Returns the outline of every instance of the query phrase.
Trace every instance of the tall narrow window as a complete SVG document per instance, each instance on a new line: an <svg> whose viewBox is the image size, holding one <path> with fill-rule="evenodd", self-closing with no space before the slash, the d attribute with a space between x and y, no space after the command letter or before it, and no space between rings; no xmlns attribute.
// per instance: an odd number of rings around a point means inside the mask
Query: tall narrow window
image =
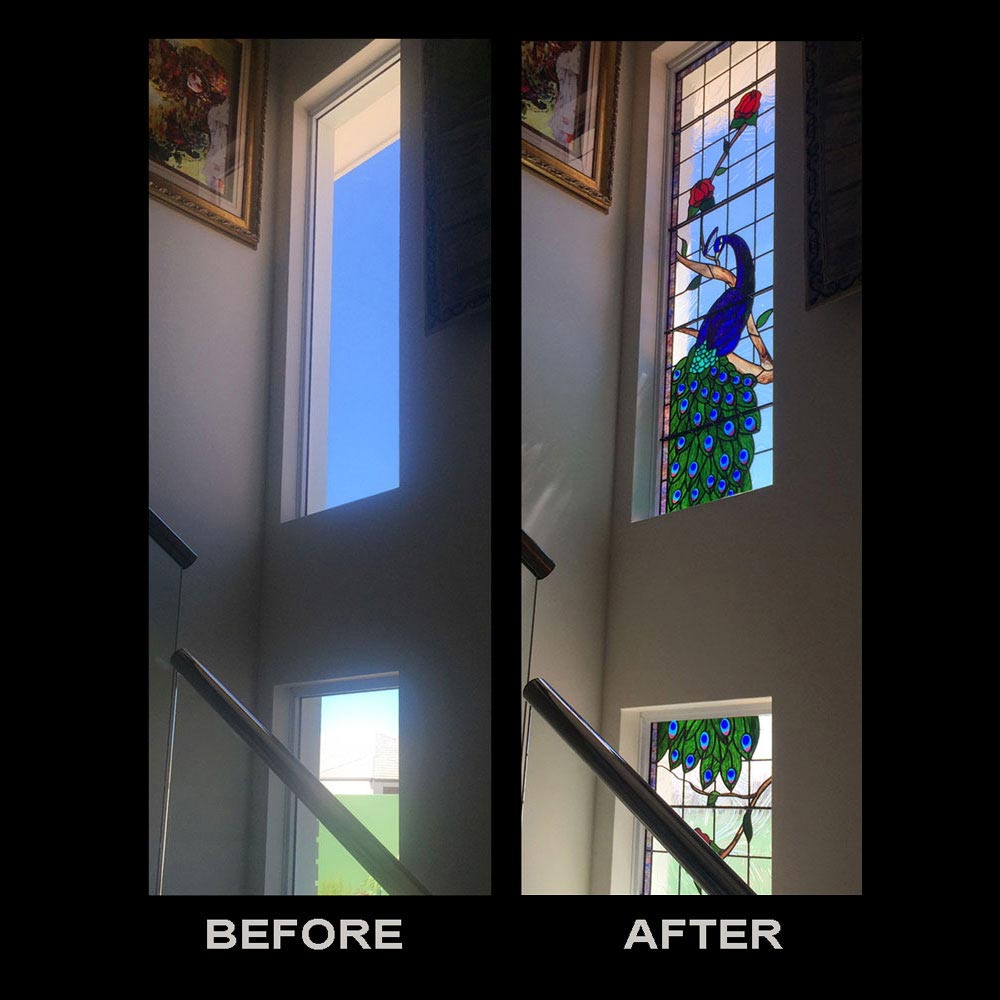
<svg viewBox="0 0 1000 1000"><path fill-rule="evenodd" d="M702 56L677 73L672 135L673 159L667 285L667 318L664 348L664 395L659 510L665 513L772 484L773 343L775 84L775 44L771 42L725 42Z"/></svg>
<svg viewBox="0 0 1000 1000"><path fill-rule="evenodd" d="M312 180L312 265L309 350L307 354L308 409L304 489L307 514L393 489L399 486L399 311L400 65L397 57L341 95L313 119L314 170Z"/></svg>

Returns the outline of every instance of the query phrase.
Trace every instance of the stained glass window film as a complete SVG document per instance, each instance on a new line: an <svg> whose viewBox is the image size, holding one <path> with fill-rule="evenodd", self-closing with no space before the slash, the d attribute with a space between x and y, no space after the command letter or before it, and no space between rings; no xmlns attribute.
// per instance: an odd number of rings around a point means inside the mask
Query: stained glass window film
<svg viewBox="0 0 1000 1000"><path fill-rule="evenodd" d="M672 134L673 161L669 224L664 396L659 513L681 509L773 483L773 415L775 88L775 42L724 42L677 73Z"/></svg>
<svg viewBox="0 0 1000 1000"><path fill-rule="evenodd" d="M771 894L772 715L744 717L729 716L712 719L666 720L650 725L649 783L705 840L758 894ZM695 895L700 890L668 851L646 831L642 880L642 894Z"/></svg>

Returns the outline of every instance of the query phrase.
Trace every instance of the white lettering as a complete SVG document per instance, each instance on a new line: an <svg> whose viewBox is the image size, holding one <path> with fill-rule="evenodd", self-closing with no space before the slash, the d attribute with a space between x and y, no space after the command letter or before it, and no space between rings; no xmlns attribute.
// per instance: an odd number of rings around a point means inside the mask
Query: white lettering
<svg viewBox="0 0 1000 1000"><path fill-rule="evenodd" d="M639 918L635 922L624 947L624 950L629 950L637 943L645 943L654 951L657 947L655 940L646 921Z"/></svg>
<svg viewBox="0 0 1000 1000"><path fill-rule="evenodd" d="M746 926L746 920L720 920L720 949L748 949L742 933Z"/></svg>
<svg viewBox="0 0 1000 1000"><path fill-rule="evenodd" d="M715 926L717 922L713 919L695 919L690 921L690 925L699 927L699 949L704 951L707 947L707 928L711 926Z"/></svg>
<svg viewBox="0 0 1000 1000"><path fill-rule="evenodd" d="M289 938L294 937L297 919L278 919L273 922L274 936L274 950L280 950L281 946L281 939L287 937Z"/></svg>
<svg viewBox="0 0 1000 1000"><path fill-rule="evenodd" d="M665 919L661 921L661 949L669 949L669 937L683 937L683 928L687 922L683 919Z"/></svg>
<svg viewBox="0 0 1000 1000"><path fill-rule="evenodd" d="M267 940L267 929L268 921L264 919L248 919L242 921L242 949L262 949L267 950L270 946Z"/></svg>
<svg viewBox="0 0 1000 1000"><path fill-rule="evenodd" d="M335 936L334 928L330 922L321 918L317 918L309 921L303 926L301 931L303 943L312 950L322 950L328 948L333 943ZM309 934L311 928L318 925L325 929L327 936L325 941L318 943L312 941Z"/></svg>
<svg viewBox="0 0 1000 1000"><path fill-rule="evenodd" d="M402 949L404 944L399 940L402 920L397 919L393 920L375 920L375 949Z"/></svg>
<svg viewBox="0 0 1000 1000"><path fill-rule="evenodd" d="M367 921L345 919L341 921L341 931L340 950L347 948L348 939L354 938L364 950L370 950L370 945L364 939L363 935L367 933L369 928Z"/></svg>
<svg viewBox="0 0 1000 1000"><path fill-rule="evenodd" d="M754 920L752 931L752 948L757 949L761 938L766 938L774 949L782 950L782 947L774 935L780 932L780 924L774 920Z"/></svg>
<svg viewBox="0 0 1000 1000"><path fill-rule="evenodd" d="M207 949L229 949L236 945L236 938L233 932L235 928L234 922L227 920L207 920ZM223 943L219 943L219 937L223 937Z"/></svg>

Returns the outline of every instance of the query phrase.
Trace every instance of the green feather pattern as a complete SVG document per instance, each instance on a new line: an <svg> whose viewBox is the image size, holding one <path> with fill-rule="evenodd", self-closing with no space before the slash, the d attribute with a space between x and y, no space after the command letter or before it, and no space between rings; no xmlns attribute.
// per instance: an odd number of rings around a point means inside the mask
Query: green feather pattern
<svg viewBox="0 0 1000 1000"><path fill-rule="evenodd" d="M675 365L670 387L669 439L667 458L666 493L667 510L682 509L752 489L750 469L754 455L754 435L760 430L760 417L753 379L750 386L727 358L717 356L712 349L702 343Z"/></svg>
<svg viewBox="0 0 1000 1000"><path fill-rule="evenodd" d="M739 780L744 760L750 760L756 751L760 730L759 717L734 717L729 719L728 731L724 731L721 719L706 719L678 721L676 734L670 735L670 723L659 723L657 737L657 762L666 758L670 770L679 768L686 774L696 769L702 789L707 787L718 777L731 792ZM708 733L708 746L703 748L701 738L702 733ZM744 736L750 736L749 746L744 746ZM705 772L710 770L712 777L705 781ZM730 781L728 773L731 768L735 773ZM672 757L674 749L678 751L676 758Z"/></svg>

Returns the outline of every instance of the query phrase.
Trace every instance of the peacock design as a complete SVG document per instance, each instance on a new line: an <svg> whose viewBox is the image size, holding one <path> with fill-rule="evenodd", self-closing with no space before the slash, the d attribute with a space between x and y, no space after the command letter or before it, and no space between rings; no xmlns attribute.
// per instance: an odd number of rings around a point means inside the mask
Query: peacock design
<svg viewBox="0 0 1000 1000"><path fill-rule="evenodd" d="M736 234L717 237L713 249L717 260L728 246L736 256L735 282L713 304L702 323L692 350L673 367L670 390L670 427L667 457L667 510L680 509L752 489L751 466L754 454L754 435L760 430L760 417L755 390L757 379L739 371L728 357L735 349L750 318L755 288L754 263L748 244Z"/></svg>
<svg viewBox="0 0 1000 1000"><path fill-rule="evenodd" d="M758 745L760 734L759 716L672 721L659 725L657 736L657 762L665 759L671 771L680 767L685 774L697 769L701 787L705 788L718 778L731 792L739 779L744 761L751 759Z"/></svg>

